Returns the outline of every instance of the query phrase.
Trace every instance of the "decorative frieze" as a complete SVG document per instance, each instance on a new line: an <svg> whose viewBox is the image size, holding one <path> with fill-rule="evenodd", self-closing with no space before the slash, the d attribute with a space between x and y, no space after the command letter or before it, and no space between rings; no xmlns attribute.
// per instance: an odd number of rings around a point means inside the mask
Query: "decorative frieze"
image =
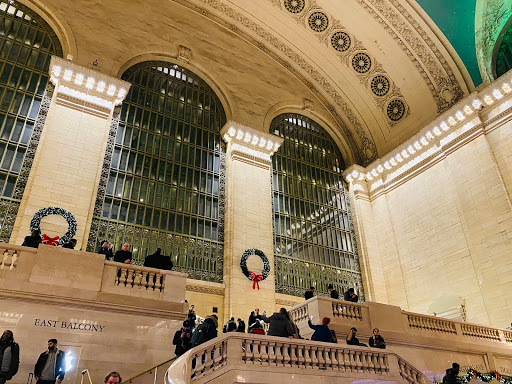
<svg viewBox="0 0 512 384"><path fill-rule="evenodd" d="M271 161L271 157L279 148L283 142L283 138L267 133L256 130L233 121L228 121L221 131L221 135L228 145L227 153L234 159L246 162L265 168L270 167Z"/></svg>
<svg viewBox="0 0 512 384"><path fill-rule="evenodd" d="M56 99L57 104L63 105L80 111L104 118L108 118L112 112L115 106L120 105L124 99L131 85L130 83L101 73L95 70L83 67L69 61L53 55L50 64L50 80L55 87Z"/></svg>

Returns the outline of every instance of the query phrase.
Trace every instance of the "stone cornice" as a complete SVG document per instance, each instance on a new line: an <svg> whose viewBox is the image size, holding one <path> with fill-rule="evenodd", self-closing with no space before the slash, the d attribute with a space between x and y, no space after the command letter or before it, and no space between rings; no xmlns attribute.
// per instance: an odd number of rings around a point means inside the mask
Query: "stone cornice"
<svg viewBox="0 0 512 384"><path fill-rule="evenodd" d="M228 152L231 158L252 164L259 167L268 168L271 163L271 157L279 148L282 144L284 139L275 135L268 133L262 132L233 121L228 121L221 131L221 135L228 145Z"/></svg>
<svg viewBox="0 0 512 384"><path fill-rule="evenodd" d="M92 69L80 66L72 62L56 56L52 56L50 66L50 80L55 86L56 99L58 104L104 118L108 118L112 112L115 106L120 105L124 99L131 85L131 84L123 80L106 75Z"/></svg>
<svg viewBox="0 0 512 384"><path fill-rule="evenodd" d="M344 176L351 185L356 199L367 199L372 200L404 183L437 163L456 150L483 134L488 133L511 120L512 106L512 83L502 80L509 77L505 76L490 84L479 92L475 92L462 100L452 108L440 116L411 139L381 159L376 161L366 168L358 166L352 166L344 172Z"/></svg>

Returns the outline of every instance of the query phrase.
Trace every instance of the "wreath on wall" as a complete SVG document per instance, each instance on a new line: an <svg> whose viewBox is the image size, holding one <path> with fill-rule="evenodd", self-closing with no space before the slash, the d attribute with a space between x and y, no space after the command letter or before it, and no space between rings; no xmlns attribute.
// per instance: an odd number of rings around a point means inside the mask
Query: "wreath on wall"
<svg viewBox="0 0 512 384"><path fill-rule="evenodd" d="M77 229L77 223L75 217L68 211L62 208L58 207L49 207L47 208L43 208L37 211L34 215L31 221L30 226L30 232L36 230L40 232L41 231L40 226L41 220L45 217L49 215L60 215L67 221L68 225L68 231L61 237L57 236L53 238L51 238L45 234L43 236L43 243L51 245L63 244L67 243L75 236Z"/></svg>
<svg viewBox="0 0 512 384"><path fill-rule="evenodd" d="M242 254L241 258L240 265L242 272L249 280L253 281L253 289L259 289L259 281L265 280L268 276L270 272L270 264L268 259L265 254L261 251L257 249L248 249ZM262 260L264 265L261 273L257 274L254 272L248 270L247 265L247 259L253 255L258 255Z"/></svg>

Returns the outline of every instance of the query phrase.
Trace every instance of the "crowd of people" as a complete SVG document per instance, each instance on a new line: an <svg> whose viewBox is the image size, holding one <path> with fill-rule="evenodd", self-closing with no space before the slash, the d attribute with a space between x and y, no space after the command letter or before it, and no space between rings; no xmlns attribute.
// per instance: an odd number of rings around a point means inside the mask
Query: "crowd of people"
<svg viewBox="0 0 512 384"><path fill-rule="evenodd" d="M33 374L37 384L61 384L65 377L66 371L66 365L65 352L59 349L57 339L52 338L48 340L47 349L40 354L35 364ZM18 372L20 360L20 346L14 340L13 331L5 330L0 338L0 384L4 384L12 379ZM105 376L104 384L119 384L123 381L118 371L112 371Z"/></svg>

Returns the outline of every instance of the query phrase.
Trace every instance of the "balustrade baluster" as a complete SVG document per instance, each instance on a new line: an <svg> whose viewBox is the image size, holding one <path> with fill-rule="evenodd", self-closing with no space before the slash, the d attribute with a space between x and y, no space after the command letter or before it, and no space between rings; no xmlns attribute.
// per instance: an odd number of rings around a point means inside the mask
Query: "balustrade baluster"
<svg viewBox="0 0 512 384"><path fill-rule="evenodd" d="M312 353L311 346L307 345L309 346L304 346L304 364L306 369L312 368Z"/></svg>
<svg viewBox="0 0 512 384"><path fill-rule="evenodd" d="M134 270L133 273L133 287L137 287L140 288L142 287L143 277L143 272L141 271L138 272Z"/></svg>
<svg viewBox="0 0 512 384"><path fill-rule="evenodd" d="M346 368L344 355L344 351L340 349L339 348L336 352L336 357L338 364L338 370L344 372L347 370Z"/></svg>
<svg viewBox="0 0 512 384"><path fill-rule="evenodd" d="M4 269L4 268L7 264L6 265L7 261L7 260L9 256L7 248L3 253L2 264L1 262L0 269Z"/></svg>
<svg viewBox="0 0 512 384"><path fill-rule="evenodd" d="M276 343L272 342L269 342L267 343L268 347L268 365L271 366L276 366L275 359L276 361L276 356L275 347Z"/></svg>
<svg viewBox="0 0 512 384"><path fill-rule="evenodd" d="M285 367L289 367L293 366L292 357L293 351L295 350L296 346L293 344L288 344L284 346L283 355L283 364Z"/></svg>
<svg viewBox="0 0 512 384"><path fill-rule="evenodd" d="M261 365L262 359L261 351L262 347L261 342L260 340L255 340L253 343L253 352L252 350L253 356L253 360L254 364L258 364Z"/></svg>
<svg viewBox="0 0 512 384"><path fill-rule="evenodd" d="M262 341L261 344L261 361L262 365L268 366L269 364L269 349L268 342L266 341Z"/></svg>
<svg viewBox="0 0 512 384"><path fill-rule="evenodd" d="M18 257L17 251L16 252L15 250L11 256L11 264L10 262L9 270L12 270L15 266L16 261Z"/></svg>
<svg viewBox="0 0 512 384"><path fill-rule="evenodd" d="M283 366L283 352L284 344L282 343L275 343L275 348L274 346L275 354L275 366Z"/></svg>
<svg viewBox="0 0 512 384"><path fill-rule="evenodd" d="M317 366L320 368L325 368L326 365L326 361L324 355L325 349L322 347L315 347L316 353Z"/></svg>
<svg viewBox="0 0 512 384"><path fill-rule="evenodd" d="M323 355L325 363L324 362L326 369L331 370L333 369L331 357L331 349L329 348L324 348L323 351Z"/></svg>

